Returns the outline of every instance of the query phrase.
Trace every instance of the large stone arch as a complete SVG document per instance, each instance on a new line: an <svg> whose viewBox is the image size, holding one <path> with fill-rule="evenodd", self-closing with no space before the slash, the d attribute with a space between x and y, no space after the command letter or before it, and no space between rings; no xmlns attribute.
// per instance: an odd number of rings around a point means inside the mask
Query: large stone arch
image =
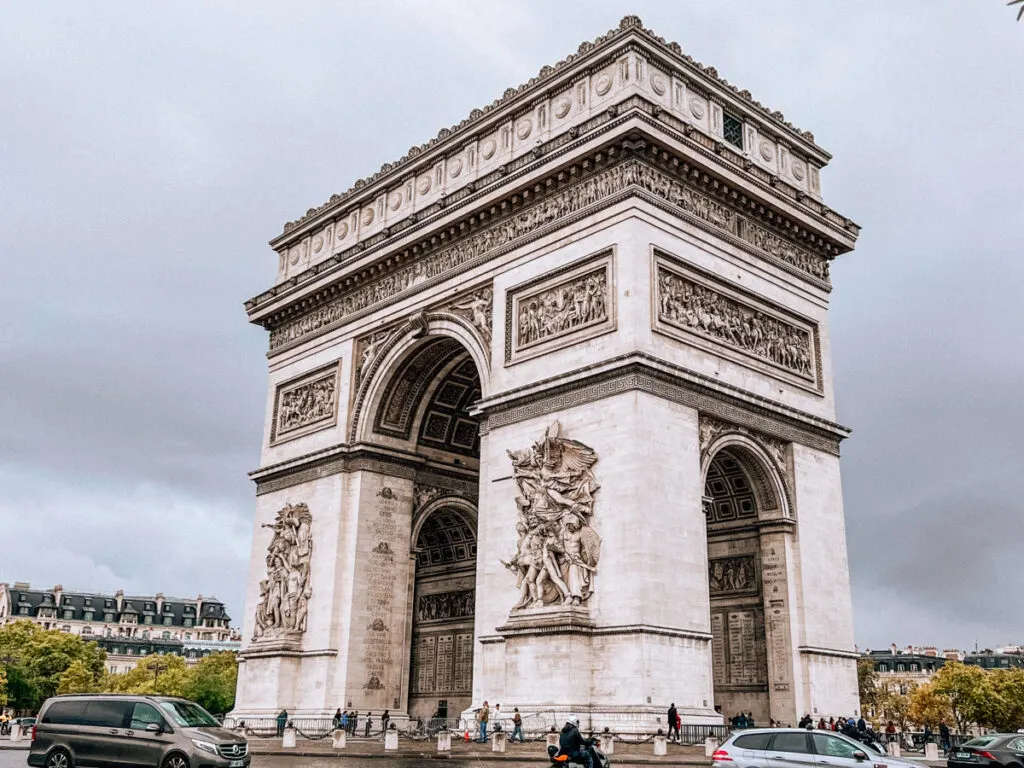
<svg viewBox="0 0 1024 768"><path fill-rule="evenodd" d="M399 325L362 338L356 343L356 377L349 429L349 439L353 442L372 442L375 416L386 390L402 367L422 347L446 338L458 343L473 362L479 375L482 396L487 397L491 389L489 351L472 324L457 315L444 312L421 312Z"/></svg>
<svg viewBox="0 0 1024 768"><path fill-rule="evenodd" d="M716 459L725 451L737 457L749 479L757 501L759 519L796 519L789 480L788 449L786 443L756 435L742 428L723 425L723 429L702 444L701 457L701 478L705 486Z"/></svg>

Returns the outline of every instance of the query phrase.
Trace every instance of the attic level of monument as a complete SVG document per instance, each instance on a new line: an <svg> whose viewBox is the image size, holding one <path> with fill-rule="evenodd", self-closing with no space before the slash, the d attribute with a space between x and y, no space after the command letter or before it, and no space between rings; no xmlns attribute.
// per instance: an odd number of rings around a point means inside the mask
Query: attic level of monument
<svg viewBox="0 0 1024 768"><path fill-rule="evenodd" d="M302 218L285 224L283 235L271 242L275 249L291 233L327 212L369 196L404 174L418 174L414 167L427 168L434 159L450 153L456 145L476 137L482 138L498 123L510 116L518 118L529 114L538 101L555 100L549 106L557 119L572 121L574 111L569 91L594 75L594 91L597 96L614 95L618 84L613 73L601 71L606 67L624 64L619 59L625 53L639 53L649 69L650 89L655 96L665 96L670 86L684 97L691 93L706 103L712 101L754 129L758 138L782 143L795 152L794 156L822 168L832 156L815 143L813 134L795 127L777 110L773 111L754 99L749 91L739 89L719 76L716 68L703 65L684 52L677 42L669 42L643 26L638 16L625 16L619 26L594 40L582 42L577 51L554 65L543 67L537 76L516 88L507 88L502 97L481 109L474 109L469 116L457 125L440 130L435 138L422 145L412 147L399 161L386 164L370 177L358 180L347 192L334 195L322 206L309 210ZM687 110L699 125L706 111L693 107ZM634 80L644 80L646 73L639 67L634 72ZM627 64L622 74L628 82L629 70Z"/></svg>
<svg viewBox="0 0 1024 768"><path fill-rule="evenodd" d="M822 203L819 172L830 157L805 139L803 133L779 131L774 117L731 87L707 75L714 70L693 63L641 27L638 20L627 18L621 27L560 66L551 69L535 83L518 90L511 90L495 105L395 164L388 164L378 174L287 227L285 233L271 243L279 255L278 286L246 302L250 314L299 285L388 242L396 242L425 223L447 217L452 210L480 200L491 190L508 187L517 178L600 138L633 111L657 133L669 134L688 161L704 166L703 172L750 186L765 206L834 242L837 254L850 249L860 228ZM726 131L729 121L744 128L736 147Z"/></svg>
<svg viewBox="0 0 1024 768"><path fill-rule="evenodd" d="M539 177L525 163L518 173L499 173L493 184L502 186L502 194L488 202L484 191L438 210L436 215L402 227L397 235L385 229L376 238L307 270L246 304L251 320L271 330L271 355L411 293L452 276L589 213L615 203L627 195L637 195L719 237L827 292L830 288L828 261L851 248L856 234L847 231L844 238L800 220L795 212L773 207L747 187L692 158L670 150L651 133L633 130ZM515 186L516 176L531 174L530 180ZM623 115L610 126L621 125L631 117Z"/></svg>

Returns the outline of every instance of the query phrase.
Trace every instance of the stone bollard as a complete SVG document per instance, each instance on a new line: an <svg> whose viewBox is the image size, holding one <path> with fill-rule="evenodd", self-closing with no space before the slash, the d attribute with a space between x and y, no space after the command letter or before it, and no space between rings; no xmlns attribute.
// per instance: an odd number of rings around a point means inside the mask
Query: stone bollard
<svg viewBox="0 0 1024 768"><path fill-rule="evenodd" d="M399 741L397 729L388 729L385 734L384 745L385 751L394 751L398 750L398 745Z"/></svg>
<svg viewBox="0 0 1024 768"><path fill-rule="evenodd" d="M704 741L705 757L712 757L717 750L719 745L719 741L716 737L709 735Z"/></svg>
<svg viewBox="0 0 1024 768"><path fill-rule="evenodd" d="M932 742L927 742L924 747L924 758L927 760L938 760L939 756L938 745Z"/></svg>
<svg viewBox="0 0 1024 768"><path fill-rule="evenodd" d="M492 734L492 752L503 753L506 751L506 735L504 731L494 731Z"/></svg>
<svg viewBox="0 0 1024 768"><path fill-rule="evenodd" d="M445 729L437 732L437 753L450 753L451 749L451 733Z"/></svg>
<svg viewBox="0 0 1024 768"><path fill-rule="evenodd" d="M887 752L888 756L896 758L901 758L901 748L898 742L892 741L887 746Z"/></svg>
<svg viewBox="0 0 1024 768"><path fill-rule="evenodd" d="M332 745L333 749L346 749L347 735L345 730L339 728L333 732Z"/></svg>
<svg viewBox="0 0 1024 768"><path fill-rule="evenodd" d="M296 748L296 728L288 726L284 730L282 740L282 748Z"/></svg>
<svg viewBox="0 0 1024 768"><path fill-rule="evenodd" d="M667 740L666 736L659 734L654 737L654 756L667 756Z"/></svg>
<svg viewBox="0 0 1024 768"><path fill-rule="evenodd" d="M610 756L614 754L614 737L611 733L605 732L599 735L599 742L598 747L606 756Z"/></svg>
<svg viewBox="0 0 1024 768"><path fill-rule="evenodd" d="M555 732L551 732L546 735L546 746L559 746L559 734Z"/></svg>
<svg viewBox="0 0 1024 768"><path fill-rule="evenodd" d="M22 734L21 725L16 724L11 727L10 738L10 742L20 742L22 739Z"/></svg>

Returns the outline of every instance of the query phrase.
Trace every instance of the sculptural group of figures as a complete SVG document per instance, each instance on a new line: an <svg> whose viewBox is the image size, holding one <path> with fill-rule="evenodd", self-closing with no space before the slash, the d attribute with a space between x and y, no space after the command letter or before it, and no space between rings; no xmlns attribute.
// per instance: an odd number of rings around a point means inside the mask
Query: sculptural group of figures
<svg viewBox="0 0 1024 768"><path fill-rule="evenodd" d="M606 317L606 273L603 269L555 287L523 301L519 306L519 345L527 345L543 339Z"/></svg>
<svg viewBox="0 0 1024 768"><path fill-rule="evenodd" d="M281 398L278 415L278 431L283 432L333 416L335 404L335 377L331 376L298 387L284 393Z"/></svg>
<svg viewBox="0 0 1024 768"><path fill-rule="evenodd" d="M307 626L308 601L311 596L310 567L312 549L311 526L311 515L306 504L288 505L278 512L274 523L262 525L275 531L266 556L267 578L260 582L260 600L256 612L254 640L272 639L291 632L304 632Z"/></svg>
<svg viewBox="0 0 1024 768"><path fill-rule="evenodd" d="M722 560L714 560L709 563L709 586L711 595L717 595L756 589L755 558L748 556L734 558L730 558Z"/></svg>
<svg viewBox="0 0 1024 768"><path fill-rule="evenodd" d="M591 468L597 460L596 452L581 443L561 437L559 424L556 420L546 431L543 439L525 451L509 452L519 494L516 499L520 515L517 552L505 566L516 574L520 597L513 610L554 605L583 605L593 592L601 543L600 538L590 525L597 485Z"/></svg>
<svg viewBox="0 0 1024 768"><path fill-rule="evenodd" d="M805 331L742 305L728 297L662 269L659 274L659 297L661 316L676 325L693 330L754 354L793 371L810 376L812 361L809 334Z"/></svg>

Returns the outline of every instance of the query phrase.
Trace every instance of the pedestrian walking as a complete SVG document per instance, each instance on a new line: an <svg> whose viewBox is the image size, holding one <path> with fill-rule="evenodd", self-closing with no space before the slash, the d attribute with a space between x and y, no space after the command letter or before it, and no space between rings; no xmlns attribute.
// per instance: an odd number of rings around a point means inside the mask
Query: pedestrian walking
<svg viewBox="0 0 1024 768"><path fill-rule="evenodd" d="M357 732L358 719L359 719L358 711L353 711L349 721L350 733L351 737L355 737Z"/></svg>
<svg viewBox="0 0 1024 768"><path fill-rule="evenodd" d="M939 724L940 742L944 756L949 753L951 746L951 738L950 729L943 719Z"/></svg>
<svg viewBox="0 0 1024 768"><path fill-rule="evenodd" d="M675 703L672 701L667 713L667 719L668 729L667 740L672 742L674 732L676 740L680 737L679 730L676 722L678 713Z"/></svg>
<svg viewBox="0 0 1024 768"><path fill-rule="evenodd" d="M347 735L349 731L349 721L350 717L347 710L342 713L342 717L340 723L340 727Z"/></svg>
<svg viewBox="0 0 1024 768"><path fill-rule="evenodd" d="M368 711L367 716L365 727L365 737L371 737L372 721L372 712Z"/></svg>
<svg viewBox="0 0 1024 768"><path fill-rule="evenodd" d="M276 719L277 727L277 736L281 737L287 724L288 718L288 714L286 709L283 709L278 715Z"/></svg>
<svg viewBox="0 0 1024 768"><path fill-rule="evenodd" d="M487 740L487 728L490 712L488 703L485 699L482 706L477 713L477 718L479 725L479 736L478 741L484 744Z"/></svg>
<svg viewBox="0 0 1024 768"><path fill-rule="evenodd" d="M389 709L386 709L383 714L381 718L382 731L386 738L386 733L390 719Z"/></svg>
<svg viewBox="0 0 1024 768"><path fill-rule="evenodd" d="M340 708L338 708L335 713L332 720L333 724L333 729L336 730L340 728L342 719L342 712Z"/></svg>
<svg viewBox="0 0 1024 768"><path fill-rule="evenodd" d="M522 718L518 708L514 708L514 713L512 719L514 727L511 738L511 741L515 741L517 733L519 736L520 743L524 743L524 738L522 726Z"/></svg>

